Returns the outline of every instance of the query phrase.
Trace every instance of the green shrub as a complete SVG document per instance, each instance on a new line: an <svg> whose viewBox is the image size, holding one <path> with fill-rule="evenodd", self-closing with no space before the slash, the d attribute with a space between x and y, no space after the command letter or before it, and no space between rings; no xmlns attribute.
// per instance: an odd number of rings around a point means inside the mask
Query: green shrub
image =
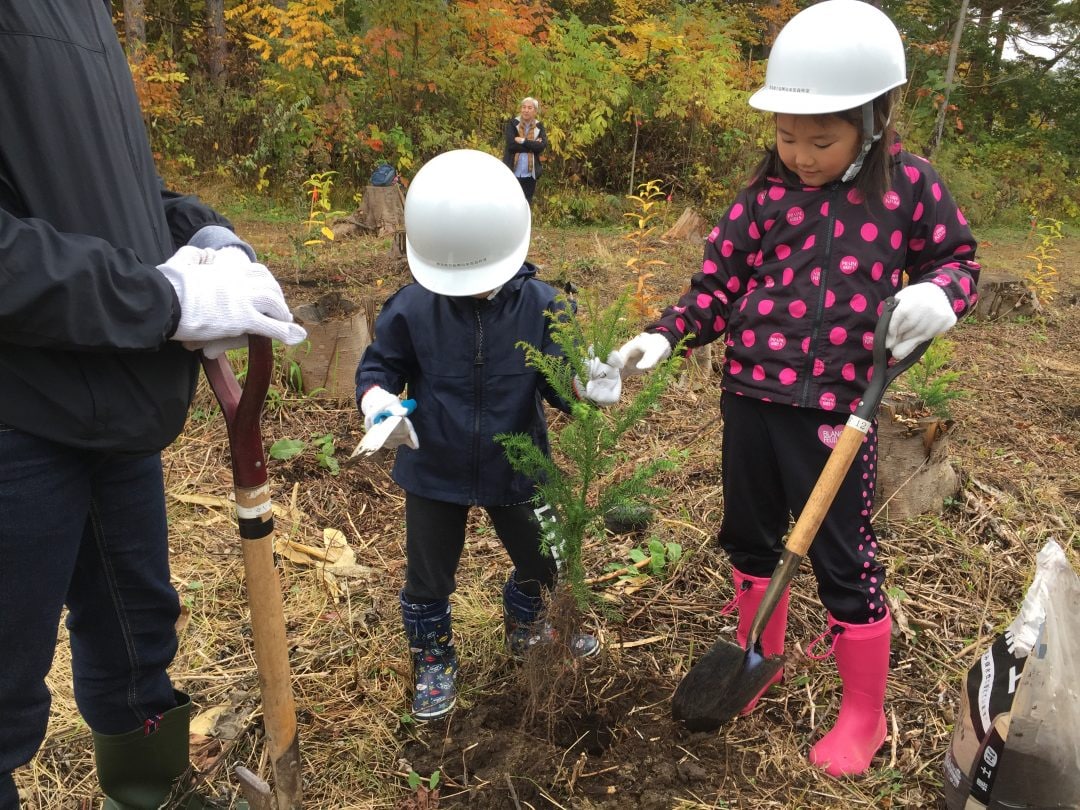
<svg viewBox="0 0 1080 810"><path fill-rule="evenodd" d="M539 221L548 226L601 225L619 224L622 220L622 201L618 196L582 187L573 188L564 186L546 185L541 180L534 203L534 210Z"/></svg>

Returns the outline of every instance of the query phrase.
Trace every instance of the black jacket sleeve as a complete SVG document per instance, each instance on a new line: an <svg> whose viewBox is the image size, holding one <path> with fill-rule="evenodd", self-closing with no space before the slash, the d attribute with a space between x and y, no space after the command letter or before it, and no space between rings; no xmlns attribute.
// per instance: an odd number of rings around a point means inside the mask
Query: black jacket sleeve
<svg viewBox="0 0 1080 810"><path fill-rule="evenodd" d="M181 194L167 189L162 182L161 197L173 244L176 249L187 244L197 231L208 225L216 225L232 229L232 225L227 219L204 204L195 196Z"/></svg>
<svg viewBox="0 0 1080 810"><path fill-rule="evenodd" d="M144 264L130 249L118 249L96 236L60 232L42 219L18 218L0 207L0 343L79 351L156 350L175 330L179 319L179 303L170 283L153 265Z"/></svg>

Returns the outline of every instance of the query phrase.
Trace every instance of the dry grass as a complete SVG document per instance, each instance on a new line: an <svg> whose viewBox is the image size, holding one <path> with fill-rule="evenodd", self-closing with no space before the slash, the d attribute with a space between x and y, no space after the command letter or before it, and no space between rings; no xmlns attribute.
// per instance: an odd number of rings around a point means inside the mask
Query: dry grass
<svg viewBox="0 0 1080 810"><path fill-rule="evenodd" d="M624 584L613 578L596 585L623 619L588 618L606 642L602 665L585 674L587 698L576 728L527 717L522 670L508 661L501 646L501 585L510 563L483 516L474 515L454 601L463 691L450 722L421 728L403 721L409 690L409 663L396 598L403 574L403 501L384 460L353 466L332 477L309 453L270 466L279 537L322 549L324 528L340 530L355 553L358 566L332 586L318 566L283 561L281 568L309 808L478 807L823 808L940 806L941 761L949 742L961 676L1019 604L1041 543L1054 536L1077 558L1080 467L1076 438L1080 409L1078 267L1061 267L1063 291L1046 323L964 323L955 330L955 364L972 396L956 405L950 452L965 481L960 498L942 514L900 522L878 519L892 584L905 594L894 606L899 629L887 699L891 735L866 779L834 781L807 765L805 751L835 715L838 687L833 665L796 656L784 684L769 693L758 712L714 734L688 734L669 721L667 699L692 660L719 637L734 638L734 622L718 610L731 595L726 562L711 540L723 509L720 491L715 379L670 391L656 416L638 427L627 443L628 465L662 452L685 450L685 461L661 481L671 492L651 530L687 552L665 575ZM208 792L227 802L237 793L231 767L240 763L268 777L236 528L224 499L232 491L224 426L204 385L185 434L165 455L175 583L185 607L174 681L193 696L197 714L221 707L231 720L192 748ZM29 810L93 807L96 794L88 731L73 707L66 637L63 631L50 684L55 699L47 739L37 758L16 776ZM547 276L615 291L629 282L617 236L539 230L533 254ZM354 407L284 394L265 418L265 440L333 433L344 456L361 437ZM382 243L337 245L323 259L365 294L379 277L393 281L393 269L373 259ZM804 571L793 588L789 641L803 647L825 627L811 574ZM586 551L593 572L620 561L640 538L620 536L595 541ZM406 778L412 768L427 776L440 768L439 796L410 790ZM673 270L657 280L657 292L667 300L678 293L689 273ZM693 267L698 248L671 248L674 267ZM315 296L311 285L289 291L295 303Z"/></svg>

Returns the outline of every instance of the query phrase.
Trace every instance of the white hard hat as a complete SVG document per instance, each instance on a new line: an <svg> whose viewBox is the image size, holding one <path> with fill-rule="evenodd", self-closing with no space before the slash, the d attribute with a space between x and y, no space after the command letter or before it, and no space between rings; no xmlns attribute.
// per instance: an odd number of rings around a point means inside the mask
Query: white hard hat
<svg viewBox="0 0 1080 810"><path fill-rule="evenodd" d="M906 82L906 69L903 45L895 24L881 11L863 0L825 0L808 7L794 16L779 33L772 47L767 66L765 85L751 96L748 103L755 108L776 113L809 114L837 112L855 108Z"/></svg>
<svg viewBox="0 0 1080 810"><path fill-rule="evenodd" d="M404 209L407 260L415 280L430 291L443 295L467 296L495 289L512 278L522 266L529 247L531 231L531 211L518 180L504 162L489 154L474 150L453 150L439 155L426 163L415 176L407 192Z"/></svg>

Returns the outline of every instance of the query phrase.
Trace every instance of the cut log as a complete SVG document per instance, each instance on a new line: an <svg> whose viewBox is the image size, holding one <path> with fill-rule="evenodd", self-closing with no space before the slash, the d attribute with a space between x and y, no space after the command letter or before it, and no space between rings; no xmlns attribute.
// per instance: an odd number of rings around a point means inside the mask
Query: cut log
<svg viewBox="0 0 1080 810"><path fill-rule="evenodd" d="M299 365L302 389L306 394L330 398L353 400L355 396L355 372L363 352L372 341L374 332L375 302L371 298L358 305L336 293L329 293L313 303L297 307L293 312L308 332L308 340L289 350L288 356Z"/></svg>
<svg viewBox="0 0 1080 810"><path fill-rule="evenodd" d="M330 227L334 235L335 240L339 241L360 234L367 232L366 226L361 222L355 219L356 213L342 220L333 222Z"/></svg>
<svg viewBox="0 0 1080 810"><path fill-rule="evenodd" d="M693 209L688 207L684 211L675 224L663 235L664 239L682 240L695 242L703 240L711 230L711 225Z"/></svg>
<svg viewBox="0 0 1080 810"><path fill-rule="evenodd" d="M959 477L948 457L948 422L937 417L904 415L905 407L886 398L878 414L878 472L874 507L890 519L905 519L928 513L942 513L946 500L956 495L960 486Z"/></svg>
<svg viewBox="0 0 1080 810"><path fill-rule="evenodd" d="M403 229L394 233L390 249L388 253L388 258L393 261L407 261L405 238L405 233Z"/></svg>
<svg viewBox="0 0 1080 810"><path fill-rule="evenodd" d="M994 320L1005 318L1013 319L1024 316L1029 317L1042 312L1041 304L1019 277L1006 273L991 273L983 272L980 276L978 287L979 298L974 309L973 317Z"/></svg>

